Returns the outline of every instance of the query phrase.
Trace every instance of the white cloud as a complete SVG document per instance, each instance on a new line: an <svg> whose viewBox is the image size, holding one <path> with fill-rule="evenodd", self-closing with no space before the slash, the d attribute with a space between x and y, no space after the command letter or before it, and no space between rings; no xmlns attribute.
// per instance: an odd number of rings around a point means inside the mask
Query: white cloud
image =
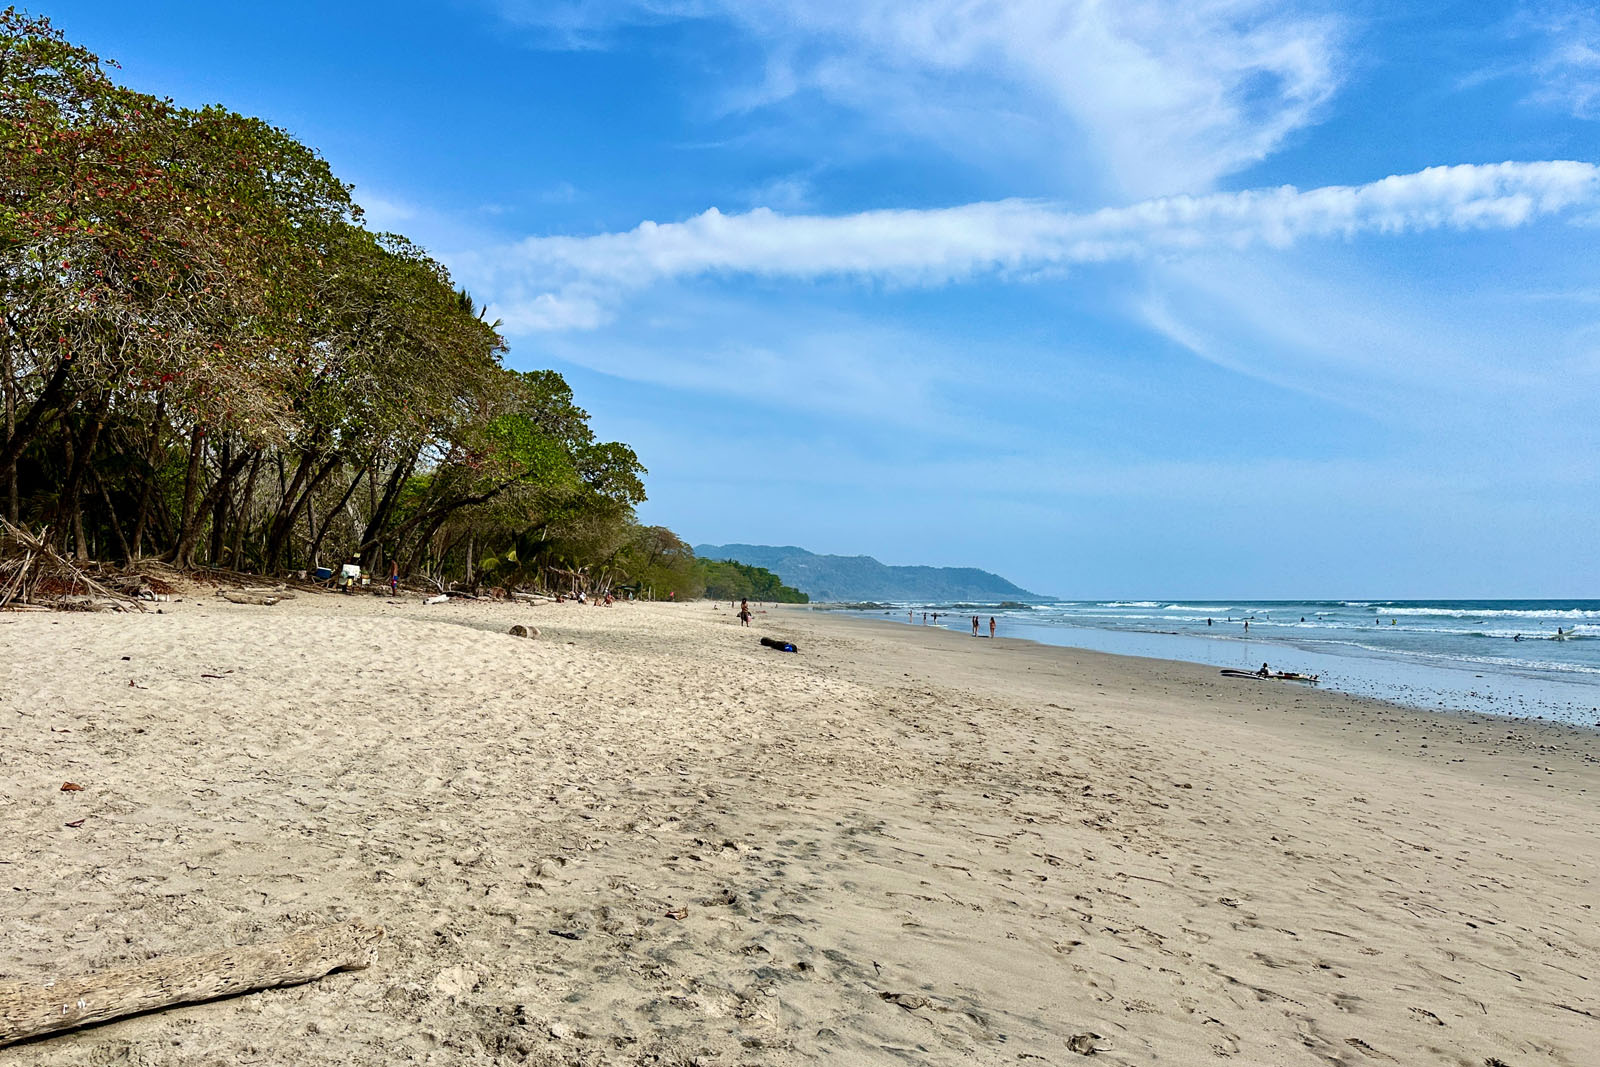
<svg viewBox="0 0 1600 1067"><path fill-rule="evenodd" d="M810 0L617 0L594 3L499 0L509 19L538 28L558 47L597 47L617 28L684 18L720 17L758 45L766 54L761 82L730 92L727 104L749 110L810 92L963 153L1004 139L998 127L1009 127L1012 142L1046 143L1061 169L1097 167L1115 188L1135 197L1208 189L1218 177L1258 162L1315 119L1338 87L1342 26L1327 15L1304 14L1277 0L934 0L915 4L886 0L833 3Z"/></svg>
<svg viewBox="0 0 1600 1067"><path fill-rule="evenodd" d="M532 237L510 247L451 256L452 268L485 297L512 332L593 327L604 321L622 295L664 281L711 275L806 280L840 276L899 285L941 285L985 275L1025 276L1086 264L1179 257L1198 251L1288 246L1299 240L1434 230L1506 228L1600 204L1600 166L1582 162L1558 161L1435 167L1358 186L1333 186L1301 191L1292 187L1158 199L1082 214L1031 201L1007 200L932 210L882 210L841 216L783 215L764 208L731 216L713 209L680 223L645 222L629 231L581 237Z"/></svg>

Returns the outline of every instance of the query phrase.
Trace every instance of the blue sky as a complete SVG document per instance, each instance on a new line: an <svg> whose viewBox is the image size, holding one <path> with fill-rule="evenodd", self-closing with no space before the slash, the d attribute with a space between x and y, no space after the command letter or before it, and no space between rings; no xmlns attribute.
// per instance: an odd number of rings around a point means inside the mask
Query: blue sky
<svg viewBox="0 0 1600 1067"><path fill-rule="evenodd" d="M513 366L562 370L604 435L632 443L650 470L643 516L695 541L782 543L897 562L984 566L1037 591L1066 596L1598 596L1600 581L1600 16L1582 4L1164 2L673 0L240 5L79 0L30 6L121 67L126 83L191 104L215 102L277 122L323 152L368 209L371 223L420 240L505 321Z"/></svg>

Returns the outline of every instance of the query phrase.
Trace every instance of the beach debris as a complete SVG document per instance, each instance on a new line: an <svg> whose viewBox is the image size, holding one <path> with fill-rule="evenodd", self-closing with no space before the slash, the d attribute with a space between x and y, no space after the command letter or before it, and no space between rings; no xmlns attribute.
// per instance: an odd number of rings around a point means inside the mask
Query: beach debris
<svg viewBox="0 0 1600 1067"><path fill-rule="evenodd" d="M767 637L761 637L759 643L764 646L778 651L794 653L798 653L798 648L793 642Z"/></svg>
<svg viewBox="0 0 1600 1067"><path fill-rule="evenodd" d="M129 967L77 977L55 977L0 984L0 1047L43 1035L65 1031L130 1015L312 981L336 971L366 968L376 961L376 946L385 934L382 928L357 922L301 932L263 945L236 947L208 954L159 958Z"/></svg>
<svg viewBox="0 0 1600 1067"><path fill-rule="evenodd" d="M1222 677L1257 680L1290 681L1305 683L1314 685L1320 682L1320 676L1300 673L1283 671L1263 673L1259 671L1246 671L1234 669L1223 669L1219 672Z"/></svg>
<svg viewBox="0 0 1600 1067"><path fill-rule="evenodd" d="M257 606L273 606L283 600L292 598L293 594L275 590L242 589L236 590L219 590L216 595L232 603Z"/></svg>
<svg viewBox="0 0 1600 1067"><path fill-rule="evenodd" d="M458 965L444 969L435 977L431 988L445 996L459 998L471 992L479 986L481 979L479 974L467 967Z"/></svg>
<svg viewBox="0 0 1600 1067"><path fill-rule="evenodd" d="M1236 898L1224 896L1218 898L1218 902L1227 907L1236 908L1240 905L1240 901Z"/></svg>
<svg viewBox="0 0 1600 1067"><path fill-rule="evenodd" d="M879 998L911 1011L929 1007L931 1002L927 997L910 993L897 993L885 991L879 991Z"/></svg>
<svg viewBox="0 0 1600 1067"><path fill-rule="evenodd" d="M61 792L69 792L82 791L84 787L71 781L67 781L62 784L60 788Z"/></svg>
<svg viewBox="0 0 1600 1067"><path fill-rule="evenodd" d="M427 605L433 605L442 604L448 602L451 597L442 594L425 599L423 603Z"/></svg>
<svg viewBox="0 0 1600 1067"><path fill-rule="evenodd" d="M677 920L682 920L686 918L688 914L688 907L681 906L669 909L664 913L666 917Z"/></svg>
<svg viewBox="0 0 1600 1067"><path fill-rule="evenodd" d="M1086 1056L1094 1055L1098 1052L1109 1050L1109 1045L1102 1046L1100 1042L1104 1040L1101 1035L1091 1032L1083 1032L1074 1035L1068 1039L1067 1044L1068 1049L1075 1053Z"/></svg>
<svg viewBox="0 0 1600 1067"><path fill-rule="evenodd" d="M48 527L34 535L0 518L0 609L32 606L74 611L145 610L136 598L113 587L123 578L90 577L91 564L80 565L59 555L48 545Z"/></svg>
<svg viewBox="0 0 1600 1067"><path fill-rule="evenodd" d="M83 826L86 820L86 817L64 823L64 825L69 828L78 828Z"/></svg>
<svg viewBox="0 0 1600 1067"><path fill-rule="evenodd" d="M568 940L575 941L582 940L585 936L583 931L579 930L562 930L551 928L546 933Z"/></svg>
<svg viewBox="0 0 1600 1067"><path fill-rule="evenodd" d="M537 638L541 635L538 627L530 627L519 624L511 626L508 632L511 636L525 638Z"/></svg>

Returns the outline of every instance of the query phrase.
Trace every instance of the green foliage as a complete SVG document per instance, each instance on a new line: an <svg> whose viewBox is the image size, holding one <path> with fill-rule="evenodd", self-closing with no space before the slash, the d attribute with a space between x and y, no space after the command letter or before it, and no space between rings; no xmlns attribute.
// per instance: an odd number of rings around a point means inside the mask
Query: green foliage
<svg viewBox="0 0 1600 1067"><path fill-rule="evenodd" d="M597 440L567 383L554 371L513 372L502 365L505 341L444 267L404 236L365 230L350 191L315 150L268 123L215 106L192 110L116 85L93 53L66 40L49 22L8 9L0 12L0 425L0 501L12 517L48 525L75 551L139 555L154 546L170 559L276 570L359 554L374 570L389 561L439 582L605 587L623 583L685 595L699 591L692 553L667 531L637 525L632 509L645 498L644 467L628 445Z"/></svg>
<svg viewBox="0 0 1600 1067"><path fill-rule="evenodd" d="M721 600L751 599L761 601L783 603L810 603L807 594L785 585L778 576L763 568L746 565L733 560L716 561L701 559L695 562L704 585L704 594L707 598Z"/></svg>

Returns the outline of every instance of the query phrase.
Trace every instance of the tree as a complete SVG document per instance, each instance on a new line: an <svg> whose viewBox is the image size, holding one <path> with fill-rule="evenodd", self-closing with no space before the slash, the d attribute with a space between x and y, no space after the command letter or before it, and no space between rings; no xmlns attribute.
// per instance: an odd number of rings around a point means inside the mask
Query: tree
<svg viewBox="0 0 1600 1067"><path fill-rule="evenodd" d="M130 560L153 550L172 562L280 572L355 552L372 568L389 559L441 581L612 584L637 574L684 590L695 581L678 555L649 549L632 513L645 496L643 467L632 448L596 439L568 384L554 371L508 371L498 327L426 252L402 236L367 231L350 193L317 152L270 124L215 106L192 110L116 85L96 55L68 41L47 22L7 9L0 16L0 421L0 502L10 517L43 525L79 556L114 553Z"/></svg>

